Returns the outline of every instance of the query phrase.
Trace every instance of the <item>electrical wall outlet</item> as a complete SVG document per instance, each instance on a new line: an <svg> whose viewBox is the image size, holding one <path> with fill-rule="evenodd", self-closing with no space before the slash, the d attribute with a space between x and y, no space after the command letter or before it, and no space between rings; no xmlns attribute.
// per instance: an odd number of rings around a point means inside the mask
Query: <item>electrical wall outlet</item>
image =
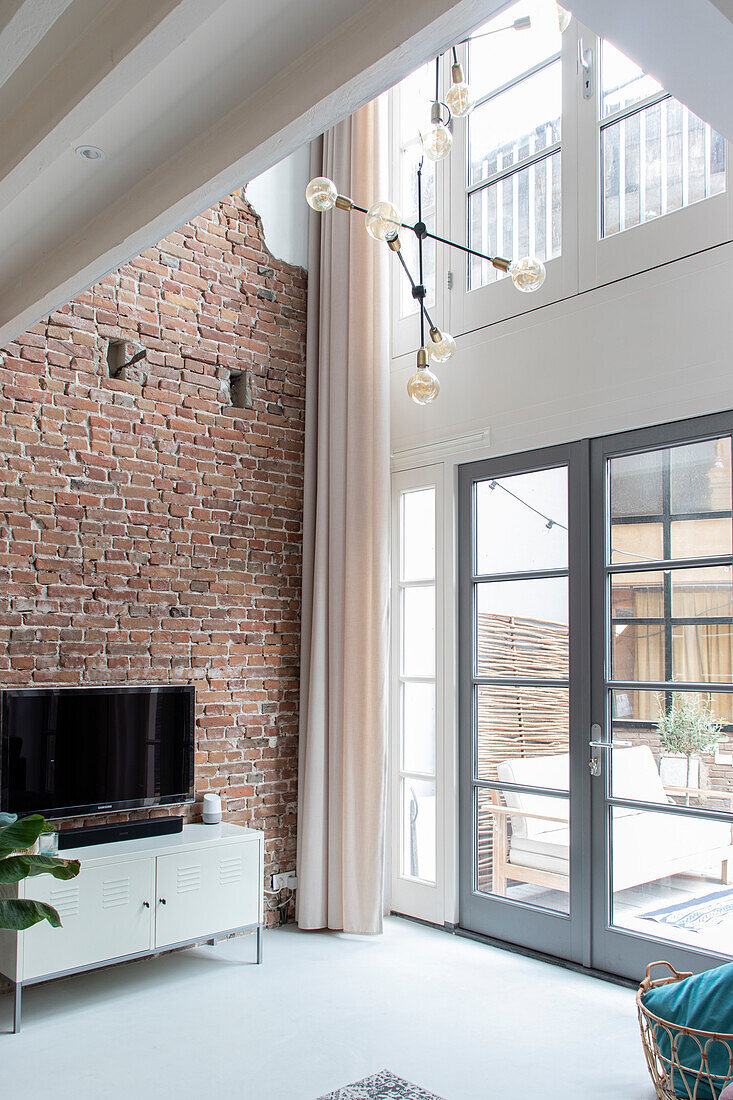
<svg viewBox="0 0 733 1100"><path fill-rule="evenodd" d="M297 875L293 872L285 872L272 875L272 889L276 891L284 889L289 889L293 890L297 888Z"/></svg>

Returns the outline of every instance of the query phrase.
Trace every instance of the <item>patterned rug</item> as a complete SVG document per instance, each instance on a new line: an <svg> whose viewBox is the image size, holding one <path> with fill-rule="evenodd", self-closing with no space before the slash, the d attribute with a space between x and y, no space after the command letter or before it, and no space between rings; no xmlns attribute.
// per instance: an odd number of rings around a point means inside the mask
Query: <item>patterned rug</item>
<svg viewBox="0 0 733 1100"><path fill-rule="evenodd" d="M643 919L652 920L699 933L704 931L707 927L718 925L733 918L733 889L724 889L708 895L690 899L659 909L640 914Z"/></svg>
<svg viewBox="0 0 733 1100"><path fill-rule="evenodd" d="M397 1077L389 1071L385 1070L379 1073L319 1098L319 1100L440 1100L442 1099L403 1079Z"/></svg>

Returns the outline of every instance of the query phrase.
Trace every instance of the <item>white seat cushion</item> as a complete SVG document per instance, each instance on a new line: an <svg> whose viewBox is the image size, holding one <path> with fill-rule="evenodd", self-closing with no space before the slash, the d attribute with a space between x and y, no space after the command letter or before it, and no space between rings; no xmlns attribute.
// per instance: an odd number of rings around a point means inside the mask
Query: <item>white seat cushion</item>
<svg viewBox="0 0 733 1100"><path fill-rule="evenodd" d="M626 809L615 813L613 832L614 890L623 889L630 885L648 882L667 875L678 860L686 861L686 871L708 871L707 858L720 858L720 852L731 845L731 827L726 823L695 818ZM533 837L512 836L509 852L509 863L568 876L569 870L569 830L562 825Z"/></svg>
<svg viewBox="0 0 733 1100"><path fill-rule="evenodd" d="M568 820L568 798L554 798L546 796L509 791L504 791L503 795L508 808L539 816L526 818L520 813L511 815L512 833L518 837L533 837L557 828L557 823L543 817ZM517 758L502 762L497 767L497 776L500 781L567 791L569 778L568 754L552 755Z"/></svg>
<svg viewBox="0 0 733 1100"><path fill-rule="evenodd" d="M646 744L628 748L615 748L612 754L614 792L616 796L642 801L667 804L668 800L651 749ZM552 818L568 819L568 800L524 792L504 791L503 796L508 807L521 812L511 816L512 830L517 837L537 837L558 826ZM567 791L569 778L569 758L567 754L513 758L497 765L497 778L503 782ZM521 811L537 816L523 817ZM617 817L626 811L618 810Z"/></svg>
<svg viewBox="0 0 733 1100"><path fill-rule="evenodd" d="M615 797L664 804L668 804L669 800L664 789L660 774L649 745L638 745L628 748L615 748L612 752L612 792Z"/></svg>
<svg viewBox="0 0 733 1100"><path fill-rule="evenodd" d="M615 890L667 876L681 860L688 871L705 871L707 854L721 852L731 844L731 826L721 822L621 807L614 809L612 836ZM568 799L524 792L504 791L503 796L512 811L509 862L515 865L569 875ZM617 797L662 804L669 804L651 749L646 745L613 749L612 760L614 793ZM568 786L568 753L506 760L497 766L499 781L562 790Z"/></svg>

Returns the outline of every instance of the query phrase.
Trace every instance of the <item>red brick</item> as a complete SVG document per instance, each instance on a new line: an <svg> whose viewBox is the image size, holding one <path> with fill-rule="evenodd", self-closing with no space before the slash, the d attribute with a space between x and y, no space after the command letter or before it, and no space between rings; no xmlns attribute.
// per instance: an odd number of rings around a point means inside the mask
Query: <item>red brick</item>
<svg viewBox="0 0 733 1100"><path fill-rule="evenodd" d="M0 366L0 640L0 678L6 685L154 682L190 682L196 685L196 801L183 811L187 820L199 820L203 791L220 791L228 820L266 830L266 876L295 867L298 673L304 426L306 274L268 256L249 204L237 193L167 237L6 347ZM118 333L146 347L141 376L111 380L104 357L105 340ZM227 370L251 370L254 408L234 411L226 402ZM117 820L172 812L162 809L114 815Z"/></svg>

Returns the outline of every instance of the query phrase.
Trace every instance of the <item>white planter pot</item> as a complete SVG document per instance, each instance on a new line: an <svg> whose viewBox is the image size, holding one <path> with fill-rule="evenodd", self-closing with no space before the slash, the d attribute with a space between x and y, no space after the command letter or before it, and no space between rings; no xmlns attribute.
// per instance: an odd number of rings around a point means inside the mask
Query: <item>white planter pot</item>
<svg viewBox="0 0 733 1100"><path fill-rule="evenodd" d="M700 758L695 756L688 758L683 754L669 754L661 757L660 764L660 776L665 787L676 787L696 789L700 787Z"/></svg>

